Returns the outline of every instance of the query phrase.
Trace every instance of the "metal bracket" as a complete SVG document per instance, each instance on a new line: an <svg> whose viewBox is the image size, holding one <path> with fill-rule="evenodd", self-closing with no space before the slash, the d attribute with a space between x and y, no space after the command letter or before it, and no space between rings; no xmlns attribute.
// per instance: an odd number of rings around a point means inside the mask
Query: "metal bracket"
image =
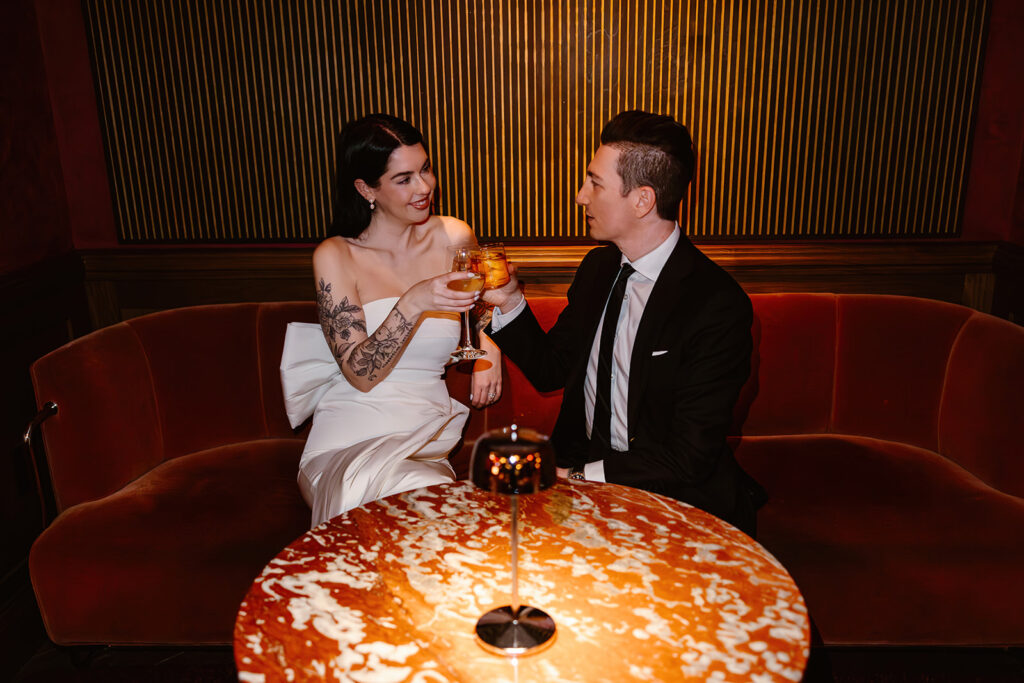
<svg viewBox="0 0 1024 683"><path fill-rule="evenodd" d="M58 405L52 401L47 401L31 421L24 432L23 441L30 455L37 488L37 492L40 504L42 527L46 528L51 517L49 502L53 497L45 495L43 482L44 476L39 460L36 455L36 449L33 442L33 437L44 421L58 412ZM49 484L48 470L45 477ZM45 461L41 464L45 465Z"/></svg>

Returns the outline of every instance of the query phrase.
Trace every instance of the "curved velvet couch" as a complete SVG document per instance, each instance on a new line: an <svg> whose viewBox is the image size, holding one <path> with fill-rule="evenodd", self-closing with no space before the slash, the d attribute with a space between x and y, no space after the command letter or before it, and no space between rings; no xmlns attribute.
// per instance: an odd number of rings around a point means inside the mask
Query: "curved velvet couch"
<svg viewBox="0 0 1024 683"><path fill-rule="evenodd" d="M1024 408L1024 328L962 307L924 299L869 295L755 294L753 373L737 407L733 443L739 462L765 486L772 498L759 514L759 539L787 567L801 588L825 641L831 644L1024 645L1024 455L1017 430ZM32 368L38 401L55 400L60 411L42 426L59 515L31 549L30 572L50 638L62 644L229 643L237 605L264 564L308 526L309 514L294 481L305 432L288 428L277 371L287 321L316 321L311 302L206 306L157 313L99 330L43 357ZM452 458L457 471L465 474L471 441L484 430L513 420L549 430L561 399L557 393L537 394L510 362L503 399L485 411L473 411L462 448ZM553 322L565 299L540 297L531 302L543 325ZM450 368L448 386L457 399L468 395L468 375Z"/></svg>

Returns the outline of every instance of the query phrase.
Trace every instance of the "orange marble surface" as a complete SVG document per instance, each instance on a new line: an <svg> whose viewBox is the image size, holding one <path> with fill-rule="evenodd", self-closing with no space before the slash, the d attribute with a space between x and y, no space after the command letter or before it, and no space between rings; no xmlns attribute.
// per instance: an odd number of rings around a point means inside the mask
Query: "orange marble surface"
<svg viewBox="0 0 1024 683"><path fill-rule="evenodd" d="M523 603L548 611L558 625L554 645L536 654L513 659L486 653L475 641L474 626L481 613L510 602L509 499L460 482L419 489L365 505L325 523L302 536L271 561L250 588L237 616L233 645L240 680L246 683L311 680L398 683L553 681L799 681L808 655L809 629L805 604L791 577L769 553L746 535L712 516L677 501L627 487L589 482L560 483L541 493L520 497L519 592Z"/></svg>

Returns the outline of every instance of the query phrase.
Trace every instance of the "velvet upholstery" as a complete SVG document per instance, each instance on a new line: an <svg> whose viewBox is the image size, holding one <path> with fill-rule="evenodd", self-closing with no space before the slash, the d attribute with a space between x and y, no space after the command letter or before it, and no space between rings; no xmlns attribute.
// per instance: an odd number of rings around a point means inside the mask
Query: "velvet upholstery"
<svg viewBox="0 0 1024 683"><path fill-rule="evenodd" d="M832 432L870 436L911 444L934 450L938 439L938 414L947 361L953 342L970 313L969 309L942 302L895 296L847 295L838 298L835 379Z"/></svg>
<svg viewBox="0 0 1024 683"><path fill-rule="evenodd" d="M509 390L507 394L510 405L509 422L530 426L545 434L550 434L553 428L561 405L562 391L537 392L514 363L508 362L506 366L506 382ZM566 304L563 297L539 297L530 300L530 305L538 322L544 330L549 330Z"/></svg>
<svg viewBox="0 0 1024 683"><path fill-rule="evenodd" d="M758 515L758 538L791 572L825 641L831 644L970 645L1004 645L1024 642L1024 592L1021 588L1021 569L1024 565L1024 500L994 490L972 474L933 451L891 441L844 435L784 435L741 438L735 446L739 463L769 491L771 499Z"/></svg>
<svg viewBox="0 0 1024 683"><path fill-rule="evenodd" d="M1020 572L1024 562L1024 455L1016 429L1024 410L1024 329L956 305L904 297L816 294L754 294L752 374L737 404L732 440L739 462L766 487L771 499L759 513L759 540L783 562L800 586L826 642L835 644L1024 645ZM153 314L98 331L40 358L31 368L39 403L54 399L60 410L42 429L60 513L31 549L30 572L48 632L56 643L229 643L237 604L264 563L309 526L309 512L295 486L297 463L309 424L292 431L284 414L278 370L286 322L317 320L314 303L211 305ZM458 474L465 476L472 443L485 430L517 422L549 432L559 409L561 392L537 393L514 364L506 363L502 400L482 411L472 410L461 447L450 458ZM561 298L535 298L530 303L543 328L550 327L566 302ZM452 397L468 403L470 378L464 366L451 366L445 376Z"/></svg>
<svg viewBox="0 0 1024 683"><path fill-rule="evenodd" d="M163 437L165 459L265 435L266 429L260 397L256 333L257 305L245 306L201 306L185 310L167 311L131 320L127 323L139 336L146 351Z"/></svg>
<svg viewBox="0 0 1024 683"><path fill-rule="evenodd" d="M974 315L966 322L951 351L940 414L939 450L947 457L973 472L990 485L1012 495L1024 498L1024 450L1020 429L1024 414L1022 399L1024 392L1024 328L990 316Z"/></svg>
<svg viewBox="0 0 1024 683"><path fill-rule="evenodd" d="M164 460L164 450L156 400L144 347L134 330L127 325L117 325L96 332L59 348L32 366L33 381L40 403L53 400L59 407L58 413L46 422L42 432L47 453L58 511L111 494Z"/></svg>
<svg viewBox="0 0 1024 683"><path fill-rule="evenodd" d="M830 428L835 359L836 297L831 294L795 294L764 294L755 296L755 316L752 328L754 343L751 367L751 377L741 392L737 405L733 432L747 435L789 433L824 433Z"/></svg>
<svg viewBox="0 0 1024 683"><path fill-rule="evenodd" d="M170 459L108 497L71 508L57 518L31 549L30 567L40 609L52 639L58 643L211 643L228 641L237 608L251 582L277 552L308 528L310 516L294 482L303 439L265 439L227 445Z"/></svg>

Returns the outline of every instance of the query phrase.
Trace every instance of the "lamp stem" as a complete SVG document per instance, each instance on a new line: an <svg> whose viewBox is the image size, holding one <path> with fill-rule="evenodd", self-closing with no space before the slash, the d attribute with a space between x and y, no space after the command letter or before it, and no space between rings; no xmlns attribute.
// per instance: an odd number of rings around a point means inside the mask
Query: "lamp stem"
<svg viewBox="0 0 1024 683"><path fill-rule="evenodd" d="M518 568L518 495L514 494L510 496L511 500L511 587L511 610L513 619L517 619L520 606L518 592L517 580Z"/></svg>

